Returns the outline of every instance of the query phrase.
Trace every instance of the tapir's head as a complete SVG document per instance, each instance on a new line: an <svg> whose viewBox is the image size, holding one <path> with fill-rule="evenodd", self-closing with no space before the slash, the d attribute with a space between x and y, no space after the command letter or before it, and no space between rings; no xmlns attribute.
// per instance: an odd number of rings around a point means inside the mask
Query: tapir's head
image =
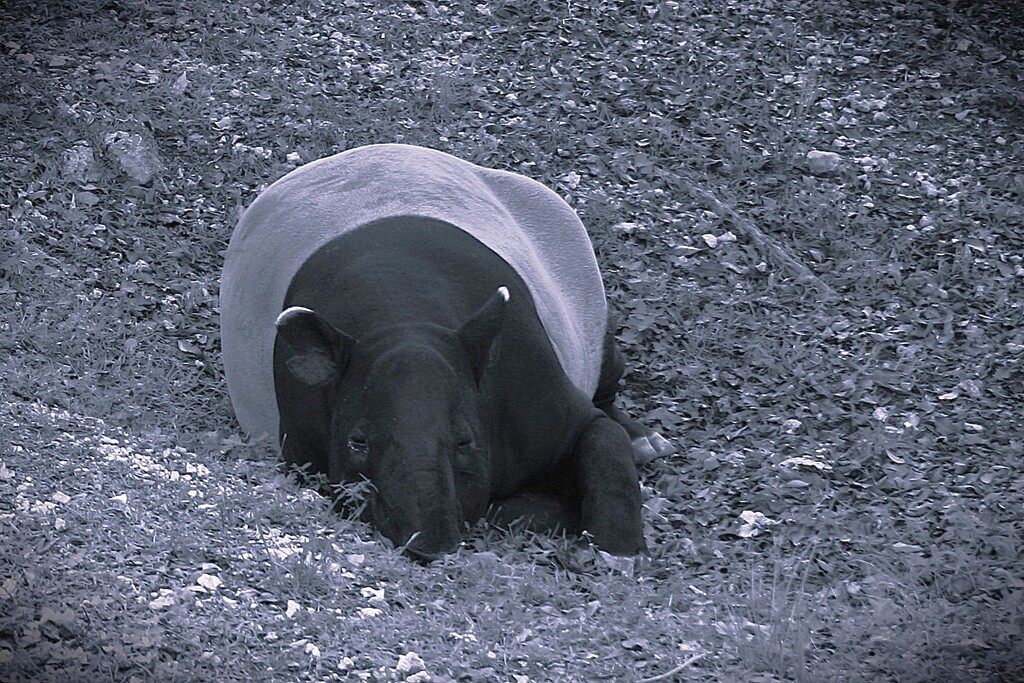
<svg viewBox="0 0 1024 683"><path fill-rule="evenodd" d="M509 291L502 287L458 330L419 324L382 329L355 341L311 309L295 307L285 310L277 320L278 341L283 343L283 369L317 401L326 398L329 423L328 478L333 484L365 475L377 490L370 506L373 524L385 535L416 558L430 559L454 550L461 541L465 524L481 517L488 506L491 476L491 455L480 390L494 340L502 325Z"/></svg>

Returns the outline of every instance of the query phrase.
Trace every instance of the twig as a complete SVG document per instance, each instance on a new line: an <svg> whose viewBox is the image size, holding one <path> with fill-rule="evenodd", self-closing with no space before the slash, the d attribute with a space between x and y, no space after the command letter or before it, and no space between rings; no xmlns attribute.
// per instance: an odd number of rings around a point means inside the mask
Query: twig
<svg viewBox="0 0 1024 683"><path fill-rule="evenodd" d="M657 681L667 680L667 679L703 658L706 655L702 653L691 657L678 666L664 673L649 678L639 679L636 683L653 683Z"/></svg>
<svg viewBox="0 0 1024 683"><path fill-rule="evenodd" d="M800 278L813 282L817 289L828 299L835 299L839 297L836 292L819 278L802 263L788 253L785 248L761 230L751 221L741 215L718 199L713 193L698 186L688 180L684 179L685 186L690 193L703 201L721 215L727 216L738 229L760 246L764 247L781 263Z"/></svg>

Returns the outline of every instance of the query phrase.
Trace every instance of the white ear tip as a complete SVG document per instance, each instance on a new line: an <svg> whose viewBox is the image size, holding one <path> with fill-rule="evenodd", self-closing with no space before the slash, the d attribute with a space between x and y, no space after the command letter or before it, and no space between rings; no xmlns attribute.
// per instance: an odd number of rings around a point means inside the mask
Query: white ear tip
<svg viewBox="0 0 1024 683"><path fill-rule="evenodd" d="M510 294L508 288L504 286L500 286L497 291L506 303L510 300Z"/></svg>
<svg viewBox="0 0 1024 683"><path fill-rule="evenodd" d="M302 314L313 314L313 311L304 307L292 306L280 313L275 322L275 326L279 327L289 319Z"/></svg>

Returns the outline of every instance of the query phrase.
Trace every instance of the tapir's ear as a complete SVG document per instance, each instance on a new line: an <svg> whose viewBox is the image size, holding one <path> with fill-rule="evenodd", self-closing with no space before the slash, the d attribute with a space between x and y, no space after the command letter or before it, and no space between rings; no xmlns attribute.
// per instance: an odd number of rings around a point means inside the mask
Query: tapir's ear
<svg viewBox="0 0 1024 683"><path fill-rule="evenodd" d="M458 332L458 336L466 351L473 371L475 380L479 382L489 359L492 343L502 327L505 319L506 306L510 297L508 287L501 286L487 301L463 326Z"/></svg>
<svg viewBox="0 0 1024 683"><path fill-rule="evenodd" d="M353 340L311 310L303 307L290 307L281 313L276 320L277 335L285 344L285 364L289 372L299 381L309 386L318 387L326 385L339 379L347 366Z"/></svg>

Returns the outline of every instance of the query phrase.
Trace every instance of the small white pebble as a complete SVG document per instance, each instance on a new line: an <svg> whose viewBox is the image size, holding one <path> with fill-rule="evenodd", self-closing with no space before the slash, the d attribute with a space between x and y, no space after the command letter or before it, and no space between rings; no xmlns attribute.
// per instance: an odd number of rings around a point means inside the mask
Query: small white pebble
<svg viewBox="0 0 1024 683"><path fill-rule="evenodd" d="M400 673L407 674L412 674L425 670L425 663L421 657L415 652L410 652L400 656L397 664L395 670Z"/></svg>

